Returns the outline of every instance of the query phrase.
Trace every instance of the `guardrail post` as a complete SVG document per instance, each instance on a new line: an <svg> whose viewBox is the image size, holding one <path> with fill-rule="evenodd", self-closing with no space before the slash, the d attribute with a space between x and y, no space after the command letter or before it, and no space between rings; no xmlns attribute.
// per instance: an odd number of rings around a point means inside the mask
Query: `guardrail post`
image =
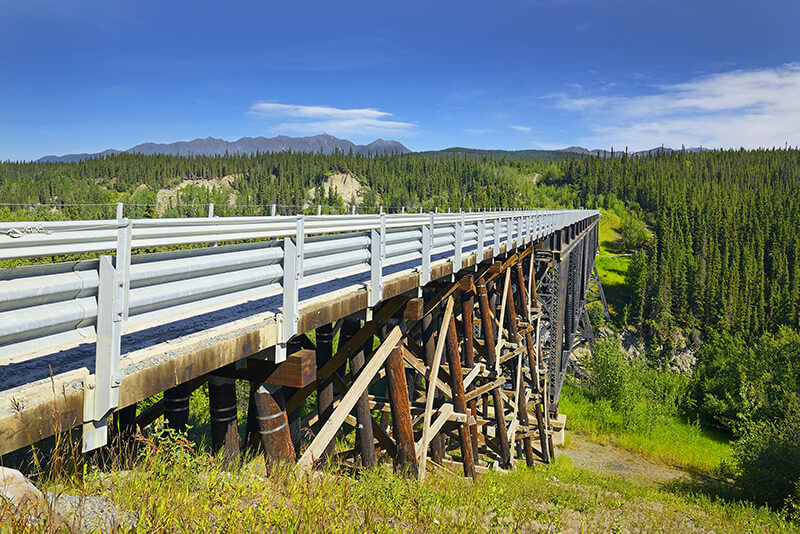
<svg viewBox="0 0 800 534"><path fill-rule="evenodd" d="M299 298L299 273L297 261L297 247L292 238L285 237L283 244L283 296L281 313L279 317L278 342L275 349L275 363L281 363L287 359L287 341L297 333L299 316L298 302Z"/></svg>
<svg viewBox="0 0 800 534"><path fill-rule="evenodd" d="M510 253L512 249L512 243L514 227L514 217L506 218L506 230L507 234L506 239L506 253Z"/></svg>
<svg viewBox="0 0 800 534"><path fill-rule="evenodd" d="M477 272L478 269L478 265L483 261L484 257L485 230L486 225L486 221L485 208L484 210L482 219L478 221L477 236L476 259L475 268Z"/></svg>
<svg viewBox="0 0 800 534"><path fill-rule="evenodd" d="M274 217L276 214L276 204L271 204L270 211L270 216Z"/></svg>
<svg viewBox="0 0 800 534"><path fill-rule="evenodd" d="M320 216L321 214L322 207L323 206L319 205L317 207L317 215Z"/></svg>
<svg viewBox="0 0 800 534"><path fill-rule="evenodd" d="M130 220L120 217L118 221L117 246L116 258L106 255L100 256L99 263L98 296L96 332L95 374L89 376L84 386L83 427L82 451L87 452L106 445L108 438L107 418L119 404L119 389L121 385L120 362L122 322L128 318L128 300L132 226ZM117 214L121 215L121 204L118 204Z"/></svg>
<svg viewBox="0 0 800 534"><path fill-rule="evenodd" d="M495 218L493 222L494 226L494 234L493 255L494 257L499 256L500 252L500 238L501 222L499 218Z"/></svg>
<svg viewBox="0 0 800 534"><path fill-rule="evenodd" d="M460 221L455 224L455 246L454 259L453 274L454 274L461 270L462 266L463 239L465 215L462 210Z"/></svg>
<svg viewBox="0 0 800 534"><path fill-rule="evenodd" d="M380 213L380 226L379 230L371 229L370 262L371 277L368 295L368 307L374 307L383 299L382 269L385 258L385 248L386 230L385 213Z"/></svg>
<svg viewBox="0 0 800 534"><path fill-rule="evenodd" d="M298 215L296 221L296 237L295 241L296 247L296 266L297 264L296 278L299 282L303 277L303 268L304 246L304 215Z"/></svg>
<svg viewBox="0 0 800 534"><path fill-rule="evenodd" d="M434 214L431 212L429 225L422 225L422 253L420 277L420 286L423 286L429 283L431 279L431 258L433 246L434 232Z"/></svg>

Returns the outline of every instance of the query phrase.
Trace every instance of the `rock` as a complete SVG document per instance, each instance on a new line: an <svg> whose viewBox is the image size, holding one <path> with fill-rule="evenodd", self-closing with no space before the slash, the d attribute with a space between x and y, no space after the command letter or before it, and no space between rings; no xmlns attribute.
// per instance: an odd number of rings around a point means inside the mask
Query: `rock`
<svg viewBox="0 0 800 534"><path fill-rule="evenodd" d="M638 359L644 355L644 346L642 342L636 338L636 336L630 331L626 329L620 333L620 341L622 349L625 353L628 360Z"/></svg>
<svg viewBox="0 0 800 534"><path fill-rule="evenodd" d="M0 486L2 490L2 496L13 505L19 507L30 505L38 506L45 503L42 493L18 470L2 467L0 467Z"/></svg>
<svg viewBox="0 0 800 534"><path fill-rule="evenodd" d="M684 348L673 351L673 355L670 364L671 369L676 372L683 374L691 375L696 364L697 359L696 356L696 350L691 347L686 347Z"/></svg>
<svg viewBox="0 0 800 534"><path fill-rule="evenodd" d="M134 516L119 509L113 501L105 497L99 496L82 496L63 494L48 493L48 498L55 503L54 507L61 516L68 519L73 531L86 532L110 532L121 529L125 531L135 528L138 522Z"/></svg>
<svg viewBox="0 0 800 534"><path fill-rule="evenodd" d="M5 500L13 505L16 513L22 514L31 525L39 523L43 517L55 528L70 527L57 512L51 509L44 495L18 470L0 467L0 489Z"/></svg>
<svg viewBox="0 0 800 534"><path fill-rule="evenodd" d="M597 338L611 338L616 337L616 333L612 329L605 325L601 325L597 332Z"/></svg>

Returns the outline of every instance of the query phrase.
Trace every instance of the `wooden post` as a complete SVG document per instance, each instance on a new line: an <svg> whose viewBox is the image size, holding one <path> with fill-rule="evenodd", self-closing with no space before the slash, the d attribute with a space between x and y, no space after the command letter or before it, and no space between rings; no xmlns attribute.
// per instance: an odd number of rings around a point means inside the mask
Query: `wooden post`
<svg viewBox="0 0 800 534"><path fill-rule="evenodd" d="M490 311L486 283L483 278L479 278L477 286L482 322L482 326L486 351L488 356L487 363L490 370L494 370L497 360L494 331L495 326ZM496 434L501 452L501 460L504 468L509 466L511 461L511 452L506 429L504 413L504 403L503 396L499 389L496 388L492 390L492 397L494 405L495 420L497 429Z"/></svg>
<svg viewBox="0 0 800 534"><path fill-rule="evenodd" d="M295 451L299 450L301 445L302 439L301 427L302 423L302 402L298 407L287 414L289 423L289 430L291 435L293 446ZM295 336L288 341L287 346L287 353L291 355L302 349L302 340L301 336ZM286 399L299 390L292 387L285 387L284 392L284 396Z"/></svg>
<svg viewBox="0 0 800 534"><path fill-rule="evenodd" d="M402 340L398 340L387 359L386 368L386 381L391 407L393 434L397 447L397 453L395 459L395 470L406 470L410 476L416 477L418 468L416 458L415 442L411 420L410 405L407 393L408 392L402 354Z"/></svg>
<svg viewBox="0 0 800 534"><path fill-rule="evenodd" d="M435 336L436 327L433 316L434 312L432 312L422 318L421 327L422 338L426 365L430 368L433 364L436 343ZM434 462L441 463L444 457L444 453L443 440L441 434L438 434L432 438L431 445L431 457ZM441 399L441 393L437 392L433 398L437 401Z"/></svg>
<svg viewBox="0 0 800 534"><path fill-rule="evenodd" d="M224 447L224 456L226 461L231 463L238 461L240 448L237 415L235 380L221 377L209 376L209 398L211 422L212 446L215 453Z"/></svg>
<svg viewBox="0 0 800 534"><path fill-rule="evenodd" d="M511 339L514 343L521 344L522 341L518 332L517 323L517 318L511 285L507 285L506 312L506 317L507 325ZM519 375L514 377L517 388L517 416L520 422L527 428L529 421L527 410L527 404L525 400L525 384L522 379L521 360L516 371ZM529 467L533 466L534 459L531 445L530 436L523 438L523 447L525 454L526 462ZM518 287L521 288L520 297L524 303L524 280L522 280ZM517 262L517 272L518 276L522 276L522 270L519 262ZM522 358L521 354L518 358Z"/></svg>
<svg viewBox="0 0 800 534"><path fill-rule="evenodd" d="M474 325L473 320L474 296L472 292L473 280L472 276L465 276L461 281L462 326L463 328L462 336L463 340L462 345L465 366L471 368L475 366L474 349ZM478 433L477 424L470 426L474 458L478 458ZM477 420L477 399L473 399L468 402L469 413ZM473 382L468 386L467 391L472 391L475 386Z"/></svg>
<svg viewBox="0 0 800 534"><path fill-rule="evenodd" d="M449 366L450 384L453 396L453 406L456 411L468 415L459 350L454 316L450 315L446 333L446 352ZM459 438L461 442L461 449L465 476L476 478L473 450L472 437L468 421L459 426Z"/></svg>
<svg viewBox="0 0 800 534"><path fill-rule="evenodd" d="M188 383L184 383L164 391L164 414L166 421L168 427L183 432L185 431L188 423L189 415L189 400L191 392Z"/></svg>
<svg viewBox="0 0 800 534"><path fill-rule="evenodd" d="M295 463L295 453L288 424L288 419L285 409L285 398L281 387L263 384L254 391L253 398L257 415L258 429L264 451L265 459L268 469L279 462L286 462Z"/></svg>
<svg viewBox="0 0 800 534"><path fill-rule="evenodd" d="M316 360L317 368L320 368L329 361L332 355L333 347L333 326L330 324L316 328ZM332 380L328 379L319 381L317 388L317 393L319 420L320 429L328 419L332 410L334 393ZM326 448L323 454L324 458L329 458L334 454L335 441L332 441Z"/></svg>
<svg viewBox="0 0 800 534"><path fill-rule="evenodd" d="M376 460L372 416L369 409L369 388L366 388L356 403L356 414L357 426L356 430L357 440L360 451L362 467L374 467ZM372 343L372 337L361 348L353 353L350 358L350 366L353 377L357 376L365 366L365 351L371 349ZM342 327L341 339L350 340L361 327L359 319L346 319Z"/></svg>

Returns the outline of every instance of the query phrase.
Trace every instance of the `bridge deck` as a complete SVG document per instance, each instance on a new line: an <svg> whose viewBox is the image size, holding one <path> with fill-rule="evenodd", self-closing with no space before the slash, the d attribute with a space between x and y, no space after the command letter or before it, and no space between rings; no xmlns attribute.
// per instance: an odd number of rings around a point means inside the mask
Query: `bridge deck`
<svg viewBox="0 0 800 534"><path fill-rule="evenodd" d="M278 289L233 300L221 298L202 310L181 311L179 307L171 309L168 315L154 314L147 320L138 322L135 329L123 330L121 366L122 382L119 407L125 407L169 388L276 345L278 337L277 317L282 298ZM60 419L61 429L81 425L83 412L83 382L94 371L95 343L92 335L82 343L68 346L39 347L20 358L5 362L0 373L0 454L6 453L53 434L56 419ZM311 281L301 284L298 332L305 332L367 308L367 294L364 282L369 279L369 272L361 270L335 280ZM418 258L384 266L384 299L416 289L420 284ZM452 275L452 261L432 258L431 280ZM465 251L463 267L476 265L474 246L471 252ZM505 252L507 243L501 243L501 252Z"/></svg>

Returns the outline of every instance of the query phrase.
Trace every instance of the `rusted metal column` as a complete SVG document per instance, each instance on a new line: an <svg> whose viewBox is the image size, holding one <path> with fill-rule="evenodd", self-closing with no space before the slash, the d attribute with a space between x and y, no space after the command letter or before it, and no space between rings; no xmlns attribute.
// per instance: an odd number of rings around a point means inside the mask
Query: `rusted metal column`
<svg viewBox="0 0 800 534"><path fill-rule="evenodd" d="M478 295L482 319L482 324L485 344L488 358L486 364L490 367L490 371L494 371L497 360L495 345L496 341L494 334L493 321L492 316L489 311L489 302L485 280L480 278L477 285ZM504 466L509 466L511 459L510 445L507 437L504 413L504 405L503 396L499 388L495 388L492 392L497 430L497 436L501 452L501 459Z"/></svg>
<svg viewBox="0 0 800 534"><path fill-rule="evenodd" d="M432 312L423 317L421 322L422 334L422 338L426 365L430 368L433 364L436 343L435 336L436 327ZM443 440L441 434L438 434L431 439L431 459L437 463L441 463L444 457L444 453ZM437 401L441 399L441 393L437 390L434 397Z"/></svg>
<svg viewBox="0 0 800 534"><path fill-rule="evenodd" d="M386 381L391 407L393 430L393 434L397 447L397 453L395 459L395 469L407 471L410 476L416 477L418 471L413 430L411 420L410 405L407 393L407 386L402 354L402 341L399 341L392 351L386 362Z"/></svg>
<svg viewBox="0 0 800 534"><path fill-rule="evenodd" d="M265 384L260 386L254 391L253 398L257 415L258 429L264 451L265 459L268 469L279 462L295 463L295 452L288 424L288 419L285 409L285 400L282 388Z"/></svg>
<svg viewBox="0 0 800 534"><path fill-rule="evenodd" d="M461 279L462 328L463 327L462 337L463 339L462 346L465 366L471 368L475 366L474 349L474 325L473 320L474 296L472 292L473 280L471 276L467 276ZM470 430L473 449L473 457L478 458L478 431L477 424L470 425ZM477 399L473 399L468 402L469 413L477 421ZM466 390L471 392L475 387L472 382Z"/></svg>
<svg viewBox="0 0 800 534"><path fill-rule="evenodd" d="M374 467L376 460L372 422L372 418L369 408L368 387L362 394L355 406L357 425L357 441L360 451L362 467ZM352 375L355 378L364 366L366 350L371 349L372 338L350 356L350 364ZM341 345L347 342L362 327L359 319L346 319L342 327L341 339L346 340Z"/></svg>
<svg viewBox="0 0 800 534"><path fill-rule="evenodd" d="M191 392L188 383L184 383L164 391L164 414L166 421L168 427L183 432L185 431L188 423L189 415L189 401Z"/></svg>
<svg viewBox="0 0 800 534"><path fill-rule="evenodd" d="M317 328L315 332L316 336L316 364L318 369L328 362L332 356L333 344L333 327L330 323ZM320 381L317 387L318 412L319 416L319 427L321 428L329 418L332 411L333 400L334 396L332 379ZM334 454L335 440L332 440L323 453L323 458L329 458Z"/></svg>
<svg viewBox="0 0 800 534"><path fill-rule="evenodd" d="M445 348L449 367L450 383L453 401L453 406L456 412L468 414L463 383L463 377L455 322L455 318L451 315L447 327ZM459 437L461 444L464 474L469 477L476 478L473 449L472 436L468 422L459 425Z"/></svg>
<svg viewBox="0 0 800 534"><path fill-rule="evenodd" d="M240 443L237 416L235 379L209 376L209 398L211 422L212 446L214 453L224 448L224 457L227 462L236 462L239 457Z"/></svg>

